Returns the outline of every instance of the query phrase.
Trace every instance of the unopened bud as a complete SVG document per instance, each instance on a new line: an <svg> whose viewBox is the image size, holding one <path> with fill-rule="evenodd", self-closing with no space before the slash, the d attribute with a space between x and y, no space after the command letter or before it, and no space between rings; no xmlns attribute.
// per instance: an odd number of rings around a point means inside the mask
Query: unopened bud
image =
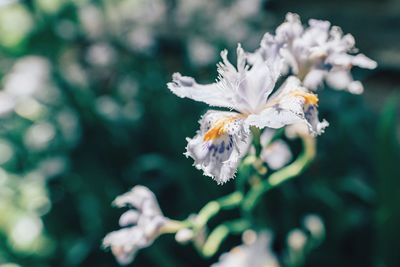
<svg viewBox="0 0 400 267"><path fill-rule="evenodd" d="M287 238L287 242L290 248L296 251L298 251L302 249L305 245L307 240L307 238L304 232L299 229L295 229L290 231Z"/></svg>
<svg viewBox="0 0 400 267"><path fill-rule="evenodd" d="M183 244L188 242L193 239L193 231L189 229L185 228L178 231L175 236L175 240L179 243L181 243Z"/></svg>

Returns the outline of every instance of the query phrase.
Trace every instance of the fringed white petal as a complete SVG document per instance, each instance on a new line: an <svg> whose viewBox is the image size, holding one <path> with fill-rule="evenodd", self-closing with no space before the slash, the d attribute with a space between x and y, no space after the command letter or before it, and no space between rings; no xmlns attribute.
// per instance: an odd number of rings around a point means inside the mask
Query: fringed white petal
<svg viewBox="0 0 400 267"><path fill-rule="evenodd" d="M355 56L354 55L352 62L353 65L356 66L363 68L370 69L375 69L377 66L377 62L371 59L363 54L359 54Z"/></svg>
<svg viewBox="0 0 400 267"><path fill-rule="evenodd" d="M287 13L286 16L285 22L280 25L276 30L276 38L278 42L285 42L289 43L294 39L301 35L303 32L303 27L301 23L299 15L294 13Z"/></svg>
<svg viewBox="0 0 400 267"><path fill-rule="evenodd" d="M261 128L267 127L276 129L291 124L303 121L304 117L303 107L304 105L304 98L300 97L292 93L301 88L299 80L291 75L285 82L268 100L264 109L259 114L252 114L247 117L246 122L247 124Z"/></svg>
<svg viewBox="0 0 400 267"><path fill-rule="evenodd" d="M267 127L273 128L275 129L283 127L283 126L295 123L300 122L304 120L302 106L303 100L297 97L289 97L284 99L279 103L265 109L258 114L250 114L246 120L246 122L248 125L257 127L261 129Z"/></svg>
<svg viewBox="0 0 400 267"><path fill-rule="evenodd" d="M277 60L258 62L254 65L251 68L246 74L245 78L240 89L243 96L247 101L251 108L252 113L258 110L265 104L275 85L280 75L281 62L278 58Z"/></svg>
<svg viewBox="0 0 400 267"><path fill-rule="evenodd" d="M232 97L232 93L227 90L228 88L220 86L216 83L209 84L205 85L201 85L196 82L192 77L183 76L179 73L174 73L172 77L173 81L167 84L168 87L173 93L182 98L189 98L198 101L203 102L211 106L233 108L232 101L229 99Z"/></svg>
<svg viewBox="0 0 400 267"><path fill-rule="evenodd" d="M318 117L318 109L317 111L318 100L317 96L308 92L307 89L301 86L301 82L295 76L290 76L285 82L271 97L267 102L266 108L258 114L249 115L245 121L247 124L261 128L267 127L276 129L284 126L302 122L308 124L311 135L317 135L323 132L324 128L328 126L327 121L319 122Z"/></svg>
<svg viewBox="0 0 400 267"><path fill-rule="evenodd" d="M126 227L108 234L107 234L103 240L103 246L106 248L110 247L112 252L120 264L127 265L133 260L138 250L150 246L161 233L161 228L170 222L169 218L164 217L160 209L156 198L153 192L148 189L147 187L138 185L134 187L128 192L116 198L113 203L119 207L129 206L136 209L131 209L123 213L119 220L120 227Z"/></svg>
<svg viewBox="0 0 400 267"><path fill-rule="evenodd" d="M288 13L285 21L276 30L275 35L266 34L262 41L258 50L254 53L249 55L253 62L257 62L253 58L260 58L264 59L273 52L278 51L284 60L284 64L281 70L283 72L285 67L289 69L291 73L299 77L307 88L314 90L325 80L332 88L340 90L345 90L357 94L362 93L363 87L359 81L354 81L351 72L353 66L369 69L373 69L377 67L377 63L363 54L356 54L355 41L354 37L350 34L344 34L341 28L337 26L331 26L329 21L310 19L308 27L304 28L301 23L300 18L297 14ZM338 71L342 71L341 76L338 76Z"/></svg>
<svg viewBox="0 0 400 267"><path fill-rule="evenodd" d="M218 184L222 184L233 178L236 172L240 160L247 151L249 144L249 136L248 129L244 126L243 121L238 113L231 112L209 111L202 118L199 122L201 126L195 137L191 139L187 138L188 142L186 156L190 156L194 161L194 166L199 169L203 170L204 174L213 178Z"/></svg>
<svg viewBox="0 0 400 267"><path fill-rule="evenodd" d="M128 210L122 214L119 220L119 225L122 227L124 227L135 224L138 222L140 215L140 214L138 211L134 210Z"/></svg>
<svg viewBox="0 0 400 267"><path fill-rule="evenodd" d="M127 192L119 196L114 200L113 204L118 207L130 206L142 211L143 210L148 210L148 205L151 204L151 210L153 210L157 213L161 214L161 211L158 205L158 202L153 192L145 186L137 185Z"/></svg>
<svg viewBox="0 0 400 267"><path fill-rule="evenodd" d="M305 105L305 109L304 111L306 120L309 127L310 133L314 136L324 133L325 129L325 128L329 126L329 124L324 118L321 122L318 117L318 110L316 105Z"/></svg>

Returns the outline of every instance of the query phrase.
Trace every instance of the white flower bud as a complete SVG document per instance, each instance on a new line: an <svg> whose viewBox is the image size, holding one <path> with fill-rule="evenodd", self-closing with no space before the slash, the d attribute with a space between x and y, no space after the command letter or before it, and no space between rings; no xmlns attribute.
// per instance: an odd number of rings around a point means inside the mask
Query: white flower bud
<svg viewBox="0 0 400 267"><path fill-rule="evenodd" d="M139 214L137 211L133 210L129 210L122 214L119 220L119 224L122 228L123 227L137 223L138 220L140 215Z"/></svg>
<svg viewBox="0 0 400 267"><path fill-rule="evenodd" d="M289 246L292 250L298 251L304 248L305 245L307 241L307 237L303 231L299 229L292 229L288 234L287 238L287 242Z"/></svg>
<svg viewBox="0 0 400 267"><path fill-rule="evenodd" d="M103 246L106 248L110 247L112 252L120 264L129 264L134 258L136 252L140 249L150 246L153 242L162 232L162 227L170 221L162 214L155 196L149 189L143 186L136 186L128 192L116 198L113 203L118 207L122 207L129 206L137 209L134 210L129 210L122 214L119 220L120 227L126 227L110 233L103 239Z"/></svg>
<svg viewBox="0 0 400 267"><path fill-rule="evenodd" d="M313 238L317 238L318 239L324 236L325 232L325 228L323 222L319 216L317 215L312 214L305 216L303 220L304 227L308 230Z"/></svg>
<svg viewBox="0 0 400 267"><path fill-rule="evenodd" d="M193 239L194 235L193 231L189 229L185 228L180 230L175 234L175 240L179 243L183 244L188 242Z"/></svg>

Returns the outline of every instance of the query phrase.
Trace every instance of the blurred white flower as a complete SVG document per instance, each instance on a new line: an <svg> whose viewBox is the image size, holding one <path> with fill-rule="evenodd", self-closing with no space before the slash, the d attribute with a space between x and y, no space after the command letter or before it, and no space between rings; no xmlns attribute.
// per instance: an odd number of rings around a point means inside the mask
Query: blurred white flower
<svg viewBox="0 0 400 267"><path fill-rule="evenodd" d="M146 27L136 27L131 30L127 36L127 41L130 45L130 46L134 51L141 52L145 52L153 47L155 43L155 36L154 36L152 31Z"/></svg>
<svg viewBox="0 0 400 267"><path fill-rule="evenodd" d="M283 85L272 94L276 82L280 75L281 63L280 59L276 57L265 60L258 60L251 65L247 65L247 55L239 44L237 50L237 66L232 65L227 58L227 50L221 52L222 61L218 65L219 76L216 83L205 85L200 85L191 77L182 76L178 73L173 74L173 82L168 83L168 88L179 97L188 98L214 106L236 110L230 112L211 110L206 113L199 122L200 128L195 137L188 140L186 155L193 158L196 168L203 170L204 174L211 177L221 184L234 177L239 162L246 152L249 145L249 127L254 126L260 128L268 127L273 128L280 128L287 125L299 122L306 122L313 133L318 134L322 132L313 121L317 116L317 109L318 99L316 95L310 93L300 85L300 81L294 77L289 77Z"/></svg>
<svg viewBox="0 0 400 267"><path fill-rule="evenodd" d="M98 43L89 47L88 51L87 52L86 58L89 63L95 66L102 67L108 66L114 62L116 58L116 53L112 46L106 43Z"/></svg>
<svg viewBox="0 0 400 267"><path fill-rule="evenodd" d="M96 6L92 5L86 5L79 8L79 12L78 14L80 22L80 25L82 25L83 29L88 35L91 38L95 39L100 37L104 34L105 30L105 24L102 18L103 16L101 12Z"/></svg>
<svg viewBox="0 0 400 267"><path fill-rule="evenodd" d="M5 77L4 82L4 92L8 93L11 97L24 97L32 96L45 86L48 80L48 76L50 71L50 66L48 61L44 58L36 56L27 56L18 60L13 67L10 73Z"/></svg>
<svg viewBox="0 0 400 267"><path fill-rule="evenodd" d="M259 233L255 239L251 238L251 242L243 244L234 248L227 253L222 254L220 258L218 263L212 264L211 267L279 267L279 264L275 256L270 247L272 238L270 233L266 232L261 232L263 233Z"/></svg>
<svg viewBox="0 0 400 267"><path fill-rule="evenodd" d="M95 107L98 114L105 118L109 120L115 120L119 118L120 117L121 109L119 105L115 99L110 96L106 95L105 95L98 97L95 101Z"/></svg>
<svg viewBox="0 0 400 267"><path fill-rule="evenodd" d="M10 94L4 92L0 92L0 117L5 117L9 115L14 109L15 105L15 102L12 96L8 95Z"/></svg>
<svg viewBox="0 0 400 267"><path fill-rule="evenodd" d="M3 90L0 94L0 116L6 116L15 110L15 113L24 118L34 121L40 118L47 111L45 105L59 103L56 101L60 100L60 94L57 88L52 86L50 79L50 64L46 58L35 56L26 56L17 60L8 74L4 78L4 85Z"/></svg>
<svg viewBox="0 0 400 267"><path fill-rule="evenodd" d="M306 235L302 230L298 229L294 229L290 231L287 236L287 241L289 248L293 250L294 251L299 251L303 249L306 244L307 240L307 236Z"/></svg>
<svg viewBox="0 0 400 267"><path fill-rule="evenodd" d="M76 145L80 138L81 134L80 122L78 116L75 111L69 108L63 108L63 109L59 111L56 115L56 120L58 124L59 128L58 128L61 134L65 141L69 146L73 146Z"/></svg>
<svg viewBox="0 0 400 267"><path fill-rule="evenodd" d="M157 41L157 39L168 20L167 15L167 6L164 0L122 0L108 6L107 13L109 26L112 30L112 32L122 39L124 44L129 48L136 52L142 53L151 52Z"/></svg>
<svg viewBox="0 0 400 267"><path fill-rule="evenodd" d="M47 148L50 143L54 138L56 134L56 130L53 125L47 122L41 122L33 125L29 127L25 134L24 138L24 142L26 146L30 149L39 151L44 149Z"/></svg>
<svg viewBox="0 0 400 267"><path fill-rule="evenodd" d="M0 164L2 164L6 163L11 159L12 159L15 153L13 145L8 140L1 138L0 141Z"/></svg>
<svg viewBox="0 0 400 267"><path fill-rule="evenodd" d="M336 26L331 26L330 22L313 19L309 20L309 27L304 28L301 23L300 18L297 14L291 13L287 13L285 22L280 25L276 30L275 35L266 34L261 42L261 48L256 51L255 56L264 58L278 52L285 60L292 73L299 77L307 88L314 90L325 80L327 84L336 89L343 90L358 94L363 92L363 87L361 82L353 80L351 70L353 66L370 69L376 68L377 63L362 54L356 54L355 43L354 37L350 34L343 35L341 28Z"/></svg>
<svg viewBox="0 0 400 267"><path fill-rule="evenodd" d="M15 112L20 116L31 120L35 120L39 118L44 112L46 109L38 101L31 97L23 97L17 101L17 103L15 107Z"/></svg>
<svg viewBox="0 0 400 267"><path fill-rule="evenodd" d="M156 197L147 187L141 186L135 186L128 192L116 198L113 203L116 207L128 207L132 208L121 215L119 222L120 226L125 228L107 234L103 241L103 246L106 248L110 247L112 252L120 264L129 264L134 258L138 250L150 246L153 242L161 233L163 227L167 227L170 220L163 215L159 207Z"/></svg>
<svg viewBox="0 0 400 267"><path fill-rule="evenodd" d="M55 26L55 31L57 34L57 35L66 40L73 40L77 35L78 31L77 26L73 21L66 19L61 19Z"/></svg>
<svg viewBox="0 0 400 267"><path fill-rule="evenodd" d="M273 170L277 170L283 167L288 163L289 163L292 158L292 154L289 147L283 140L279 139L272 142L271 141L276 131L277 130L266 128L263 132L260 137L260 141L262 146L262 150L260 156L263 161Z"/></svg>
<svg viewBox="0 0 400 267"><path fill-rule="evenodd" d="M306 229L310 232L311 236L316 239L320 239L324 237L325 233L325 227L321 217L315 214L307 214L303 219L303 224L305 228Z"/></svg>
<svg viewBox="0 0 400 267"><path fill-rule="evenodd" d="M184 244L188 242L193 239L194 235L194 234L193 230L187 228L183 228L177 232L175 236L175 240L179 243Z"/></svg>
<svg viewBox="0 0 400 267"><path fill-rule="evenodd" d="M158 23L165 23L166 18L167 14L167 4L162 0L124 0L119 7L120 14L124 14L126 18L140 24L147 25L155 25Z"/></svg>
<svg viewBox="0 0 400 267"><path fill-rule="evenodd" d="M200 38L191 38L188 43L188 50L190 57L191 61L195 64L201 66L207 65L213 62L217 54L217 52L213 46L209 43L205 41Z"/></svg>
<svg viewBox="0 0 400 267"><path fill-rule="evenodd" d="M196 35L204 41L213 43L222 41L232 43L243 41L247 44L257 45L258 40L256 40L255 27L252 27L252 23L263 17L263 13L258 11L262 8L262 0L242 0L220 1L177 0L176 3L176 14L173 18L176 25L185 32L186 36L192 34L196 28Z"/></svg>
<svg viewBox="0 0 400 267"><path fill-rule="evenodd" d="M66 157L64 156L55 156L43 160L38 164L38 168L41 173L45 176L49 178L51 178L61 174L67 169L68 165L68 161Z"/></svg>
<svg viewBox="0 0 400 267"><path fill-rule="evenodd" d="M0 3L0 7L3 7L7 5L13 4L18 2L18 0L1 0Z"/></svg>
<svg viewBox="0 0 400 267"><path fill-rule="evenodd" d="M11 230L10 240L14 246L21 250L29 248L36 239L38 238L42 231L43 226L42 222L38 217L31 215L25 215L17 219Z"/></svg>

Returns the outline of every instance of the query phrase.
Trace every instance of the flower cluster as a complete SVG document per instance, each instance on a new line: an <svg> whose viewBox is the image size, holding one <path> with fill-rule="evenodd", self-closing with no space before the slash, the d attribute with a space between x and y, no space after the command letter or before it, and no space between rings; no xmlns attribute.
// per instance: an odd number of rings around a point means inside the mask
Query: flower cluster
<svg viewBox="0 0 400 267"><path fill-rule="evenodd" d="M234 177L242 159L248 154L241 168L246 175L242 173L236 189L233 193L208 203L196 214L181 222L169 219L162 214L154 194L146 187L136 186L129 192L117 198L113 203L119 207L133 207L121 216L119 223L123 229L108 234L102 244L110 248L121 264L126 264L132 261L137 251L152 244L156 237L164 233L174 233L178 243L185 243L192 241L198 251L205 257L213 256L229 233L243 233L243 244L222 255L212 267L237 266L281 266L270 248L271 234L261 230L258 234L250 230L254 226L250 216L222 223L212 231L208 227L207 222L222 209L241 208L241 214L250 214L260 199L261 195L270 189L300 174L315 155L315 136L321 135L329 124L326 120L320 120L318 114L319 99L315 91L324 81L333 88L346 90L353 93L362 93L362 84L351 76L351 67L356 66L372 69L376 67L376 63L362 54L355 54L354 39L350 34L344 35L339 28L326 21L310 20L307 28L303 27L297 14L288 13L285 22L277 28L275 34L266 33L258 48L254 53L246 52L239 43L236 52L236 64L231 63L226 50L221 51L221 61L217 66L218 78L212 84L199 84L194 78L175 73L167 86L177 96L205 103L214 108L205 113L199 121L200 128L193 138L187 138L186 156L194 159L194 166L219 184L223 184ZM324 237L325 229L322 220L316 215L308 215L304 220L302 229L297 228L288 233L287 240L288 252L282 256L292 266L299 266L308 250L318 245ZM304 150L290 165L286 166L292 159L292 154L287 144L278 137L284 132L289 140L295 137L302 138ZM261 179L268 171L264 164L274 171L267 179ZM249 190L242 184L243 176L249 181ZM247 173L246 167L250 161L254 169Z"/></svg>
<svg viewBox="0 0 400 267"><path fill-rule="evenodd" d="M255 53L251 54L252 60L259 58L266 59L278 56L283 58L285 63L283 72L289 71L298 77L308 89L315 90L325 81L330 87L340 90L346 90L352 93L358 94L363 92L363 86L360 81L355 81L352 77L350 72L353 66L370 69L376 68L377 63L367 57L363 54L354 54L357 50L355 47L355 38L350 34L344 34L339 26L332 26L329 21L309 19L309 27L304 28L297 14L287 13L285 22L280 25L276 30L275 35L268 33L265 34L261 42L260 47Z"/></svg>
<svg viewBox="0 0 400 267"><path fill-rule="evenodd" d="M141 186L135 186L128 192L116 198L113 203L118 207L130 207L135 209L130 209L121 215L119 222L119 225L124 228L110 233L103 239L103 247L110 247L113 253L116 257L119 263L124 264L130 263L139 249L150 246L157 237L161 234L162 228L166 226L170 222L168 218L164 217L159 207L156 197L147 187Z"/></svg>
<svg viewBox="0 0 400 267"><path fill-rule="evenodd" d="M318 121L318 96L312 92L324 79L335 88L341 89L345 88L352 92L362 92L361 82L352 80L350 70L353 65L373 69L377 64L362 54L354 55L347 54L354 50L354 38L350 35L343 35L339 27L330 27L330 23L326 21L309 20L310 27L304 29L298 15L289 13L284 23L277 28L276 35L265 34L258 50L253 53L246 53L239 44L237 48L237 62L235 67L228 59L226 50L221 52L222 61L218 65L218 78L215 83L204 85L198 84L193 78L174 73L172 82L167 85L172 92L180 97L202 102L214 107L226 108L231 111L210 110L200 119L200 129L194 138L188 140L186 156L193 158L196 168L203 170L204 174L211 177L221 184L233 178L241 158L247 153L251 140L250 127L277 129L289 125L302 123L307 125L311 134L316 135L323 133L328 124L325 120ZM278 80L287 72L286 79L277 89Z"/></svg>

